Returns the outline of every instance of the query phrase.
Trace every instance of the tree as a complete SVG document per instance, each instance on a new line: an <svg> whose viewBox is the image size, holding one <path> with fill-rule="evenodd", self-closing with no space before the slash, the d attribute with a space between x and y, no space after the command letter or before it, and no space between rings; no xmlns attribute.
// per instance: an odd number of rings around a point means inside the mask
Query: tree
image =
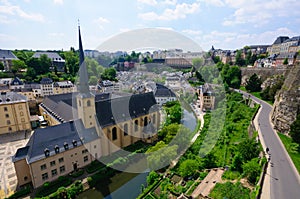
<svg viewBox="0 0 300 199"><path fill-rule="evenodd" d="M65 67L68 72L73 76L75 76L78 71L79 67L79 57L75 52L75 50L71 47L70 51L66 51L63 53L65 58Z"/></svg>
<svg viewBox="0 0 300 199"><path fill-rule="evenodd" d="M199 163L196 160L188 159L186 160L180 164L179 168L179 172L182 177L186 177L191 176L196 173L199 167Z"/></svg>
<svg viewBox="0 0 300 199"><path fill-rule="evenodd" d="M243 159L240 153L238 153L233 157L232 164L232 169L236 171L242 172L242 169Z"/></svg>
<svg viewBox="0 0 300 199"><path fill-rule="evenodd" d="M115 81L116 79L116 72L115 68L111 67L110 68L106 68L102 74L101 77L103 80L108 80Z"/></svg>
<svg viewBox="0 0 300 199"><path fill-rule="evenodd" d="M42 54L39 59L40 59L40 73L38 74L44 74L49 72L50 70L51 65L52 67L51 59L49 58L48 57L46 54Z"/></svg>
<svg viewBox="0 0 300 199"><path fill-rule="evenodd" d="M293 140L295 142L299 144L300 144L300 114L298 114L296 119L292 124L290 127L290 133L289 133Z"/></svg>
<svg viewBox="0 0 300 199"><path fill-rule="evenodd" d="M254 158L258 157L260 151L258 145L258 143L253 139L247 139L238 144L237 148L237 152L241 155L243 162L246 162Z"/></svg>
<svg viewBox="0 0 300 199"><path fill-rule="evenodd" d="M228 64L224 64L226 65L223 65L221 71L221 76L222 76L225 83L230 87L235 88L239 88L241 83L241 71L239 67L237 66L229 66ZM218 66L218 68L221 67L221 66Z"/></svg>
<svg viewBox="0 0 300 199"><path fill-rule="evenodd" d="M284 65L287 65L288 63L288 58L285 58L283 62Z"/></svg>
<svg viewBox="0 0 300 199"><path fill-rule="evenodd" d="M247 91L253 92L257 92L261 91L261 86L262 82L260 78L258 77L256 73L252 75L249 79L249 80L246 81L246 85L245 87Z"/></svg>
<svg viewBox="0 0 300 199"><path fill-rule="evenodd" d="M192 61L193 66L197 69L198 69L202 66L203 66L204 61L203 60L202 58L194 58Z"/></svg>
<svg viewBox="0 0 300 199"><path fill-rule="evenodd" d="M154 171L151 171L147 177L147 182L148 186L152 184L157 180L159 179L159 175Z"/></svg>
<svg viewBox="0 0 300 199"><path fill-rule="evenodd" d="M248 162L243 164L243 176L247 177L248 181L253 184L255 184L259 176L261 171L261 167L259 163L258 162L258 158L253 158L252 160L248 161Z"/></svg>
<svg viewBox="0 0 300 199"><path fill-rule="evenodd" d="M236 53L236 65L241 66L245 66L245 61L242 57L242 53L241 50L238 50Z"/></svg>
<svg viewBox="0 0 300 199"><path fill-rule="evenodd" d="M0 64L0 70L4 70L4 65L1 61Z"/></svg>

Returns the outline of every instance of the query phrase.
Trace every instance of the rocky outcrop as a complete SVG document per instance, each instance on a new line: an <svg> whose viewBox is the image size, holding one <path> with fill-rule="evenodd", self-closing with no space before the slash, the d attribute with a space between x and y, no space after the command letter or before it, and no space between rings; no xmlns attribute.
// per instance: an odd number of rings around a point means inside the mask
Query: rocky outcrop
<svg viewBox="0 0 300 199"><path fill-rule="evenodd" d="M296 120L297 113L299 113L300 109L300 65L295 65L291 70L285 79L285 81L281 89L276 95L271 117L271 119L274 125L274 127L278 132L287 133L288 133L290 129L290 125Z"/></svg>

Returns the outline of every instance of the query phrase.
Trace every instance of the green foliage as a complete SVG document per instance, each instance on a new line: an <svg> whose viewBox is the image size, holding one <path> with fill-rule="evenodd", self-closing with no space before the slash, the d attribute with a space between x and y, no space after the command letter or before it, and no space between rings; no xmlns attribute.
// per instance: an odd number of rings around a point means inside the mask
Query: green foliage
<svg viewBox="0 0 300 199"><path fill-rule="evenodd" d="M107 80L116 81L116 72L115 68L109 67L111 68L106 68L102 74L101 76L102 80Z"/></svg>
<svg viewBox="0 0 300 199"><path fill-rule="evenodd" d="M24 61L22 60L12 60L12 67L11 69L13 73L16 73L20 71L18 70L25 69L27 67Z"/></svg>
<svg viewBox="0 0 300 199"><path fill-rule="evenodd" d="M290 127L290 133L289 133L293 140L295 142L299 144L300 144L300 114L298 114L295 121L294 121Z"/></svg>
<svg viewBox="0 0 300 199"><path fill-rule="evenodd" d="M238 151L233 158L232 163L232 169L239 172L243 172L242 171L243 157L242 156Z"/></svg>
<svg viewBox="0 0 300 199"><path fill-rule="evenodd" d="M221 72L220 72L222 79L223 77L224 84L228 85L230 87L235 88L239 88L241 83L241 71L239 67L237 66L230 66L227 64L223 65L225 64L220 63L219 65L218 63L218 68L221 68Z"/></svg>
<svg viewBox="0 0 300 199"><path fill-rule="evenodd" d="M254 140L256 139L247 139L238 144L237 149L238 153L240 153L243 162L246 162L251 160L251 159L259 157L258 156L260 151L259 146L259 144Z"/></svg>
<svg viewBox="0 0 300 199"><path fill-rule="evenodd" d="M52 193L57 191L59 187L66 187L70 185L71 183L71 179L67 177L64 176L60 176L57 180L47 183L43 184L45 185L43 186L37 190L36 197L42 197L47 196Z"/></svg>
<svg viewBox="0 0 300 199"><path fill-rule="evenodd" d="M197 171L199 167L199 163L195 160L193 160L189 159L184 161L180 164L179 168L179 172L182 177L186 177L191 176L196 172L197 172Z"/></svg>
<svg viewBox="0 0 300 199"><path fill-rule="evenodd" d="M4 70L4 65L1 61L0 64L0 70Z"/></svg>
<svg viewBox="0 0 300 199"><path fill-rule="evenodd" d="M199 69L202 65L203 67L204 61L202 58L194 58L192 61L193 66L197 69Z"/></svg>
<svg viewBox="0 0 300 199"><path fill-rule="evenodd" d="M254 74L249 78L250 79L246 81L246 87L245 85L246 90L252 92L256 92L261 91L261 86L262 82L260 78L258 77L256 73Z"/></svg>
<svg viewBox="0 0 300 199"><path fill-rule="evenodd" d="M172 123L174 124L166 125L158 132L158 134L159 138L164 141L164 142L168 144L174 137L178 133L180 126L180 125L176 123Z"/></svg>
<svg viewBox="0 0 300 199"><path fill-rule="evenodd" d="M245 66L246 65L246 61L242 58L242 51L240 50L239 49L236 53L236 59L235 57L236 61L236 65L241 66Z"/></svg>
<svg viewBox="0 0 300 199"><path fill-rule="evenodd" d="M167 102L165 105L165 110L167 114L167 116L166 120L165 125L173 124L175 123L180 124L181 122L182 110L179 102L177 101L173 101L171 102Z"/></svg>
<svg viewBox="0 0 300 199"><path fill-rule="evenodd" d="M73 76L75 76L77 74L79 67L79 57L78 53L76 53L74 49L71 48L70 51L65 51L63 54L64 60L65 58L65 63L66 71L72 75Z"/></svg>
<svg viewBox="0 0 300 199"><path fill-rule="evenodd" d="M29 194L31 191L29 186L26 186L26 187L16 192L12 195L7 198L9 199L15 199L20 198Z"/></svg>
<svg viewBox="0 0 300 199"><path fill-rule="evenodd" d="M285 58L283 62L284 65L287 65L288 63L288 58Z"/></svg>
<svg viewBox="0 0 300 199"><path fill-rule="evenodd" d="M82 169L80 169L80 170L69 175L72 176L70 177L76 178L83 175L84 174L84 170Z"/></svg>
<svg viewBox="0 0 300 199"><path fill-rule="evenodd" d="M253 184L255 184L257 182L261 172L261 164L260 166L258 158L253 158L253 159L243 164L242 169L243 167L243 176L247 177L248 181Z"/></svg>
<svg viewBox="0 0 300 199"><path fill-rule="evenodd" d="M269 86L262 91L261 94L262 99L265 100L274 102L275 98L275 96L278 90L280 90L284 82L284 78L283 76L278 78L280 79L274 84L270 86Z"/></svg>
<svg viewBox="0 0 300 199"><path fill-rule="evenodd" d="M159 174L158 175L155 171L151 171L147 177L147 182L148 186L151 185L158 180L159 180L160 177Z"/></svg>
<svg viewBox="0 0 300 199"><path fill-rule="evenodd" d="M238 182L234 184L230 182L227 182L223 184L219 183L217 183L215 187L211 193L210 192L209 196L215 199L226 199L224 198L233 199L249 199L250 197L250 190L242 186L243 185L239 182Z"/></svg>
<svg viewBox="0 0 300 199"><path fill-rule="evenodd" d="M226 170L222 176L222 179L233 180L235 180L239 178L240 174L238 171L227 170L227 172Z"/></svg>

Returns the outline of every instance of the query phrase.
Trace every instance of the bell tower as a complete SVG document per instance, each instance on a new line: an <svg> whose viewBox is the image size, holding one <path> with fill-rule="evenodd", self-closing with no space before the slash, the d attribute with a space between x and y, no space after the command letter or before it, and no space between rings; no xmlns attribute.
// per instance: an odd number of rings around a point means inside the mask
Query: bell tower
<svg viewBox="0 0 300 199"><path fill-rule="evenodd" d="M95 126L95 113L96 115L95 108L95 97L89 90L88 80L88 75L85 61L84 60L84 55L81 37L80 26L78 26L79 38L79 59L80 57L79 64L79 70L78 74L79 76L79 80L77 88L78 88L78 93L76 97L78 116L79 119L81 119L85 127L86 128L90 128Z"/></svg>

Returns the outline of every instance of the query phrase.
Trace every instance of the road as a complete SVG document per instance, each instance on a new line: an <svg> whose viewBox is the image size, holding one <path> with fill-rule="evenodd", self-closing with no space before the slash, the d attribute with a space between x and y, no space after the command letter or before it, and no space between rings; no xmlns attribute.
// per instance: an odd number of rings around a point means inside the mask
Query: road
<svg viewBox="0 0 300 199"><path fill-rule="evenodd" d="M265 147L269 147L270 161L269 167L268 171L271 173L267 173L268 179L269 184L264 183L264 186L269 186L270 196L271 199L300 199L300 179L299 175L285 149L280 139L274 130L270 119L270 115L272 108L269 104L251 95L249 96L263 106L258 114L257 119L259 131L261 132L261 138L264 143ZM248 96L250 95L246 93L241 91L244 95Z"/></svg>

